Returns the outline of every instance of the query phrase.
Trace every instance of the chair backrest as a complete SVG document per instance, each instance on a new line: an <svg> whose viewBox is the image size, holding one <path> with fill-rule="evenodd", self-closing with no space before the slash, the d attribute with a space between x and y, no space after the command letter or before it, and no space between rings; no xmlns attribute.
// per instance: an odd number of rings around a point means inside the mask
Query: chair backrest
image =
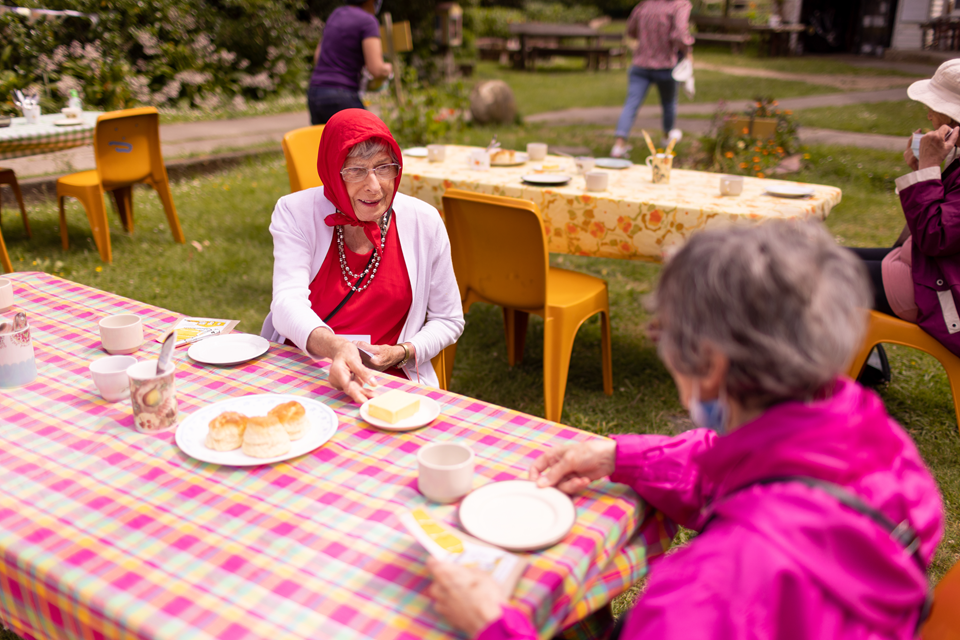
<svg viewBox="0 0 960 640"><path fill-rule="evenodd" d="M317 158L320 138L325 125L315 125L294 130L285 134L282 140L282 146L286 161L291 193L314 187L321 186L322 182L317 172Z"/></svg>
<svg viewBox="0 0 960 640"><path fill-rule="evenodd" d="M166 180L166 171L161 153L159 131L159 113L152 106L105 113L98 117L94 135L94 152L100 180L105 190L109 190L142 182L148 177L156 181Z"/></svg>
<svg viewBox="0 0 960 640"><path fill-rule="evenodd" d="M956 563L940 581L934 590L934 601L931 614L921 630L921 640L960 640L960 563Z"/></svg>
<svg viewBox="0 0 960 640"><path fill-rule="evenodd" d="M446 190L443 199L444 215L451 244L452 259L462 299L472 290L487 301L500 306L518 309L540 309L546 307L546 288L549 259L541 214L534 203L526 200L481 194L456 189Z"/></svg>

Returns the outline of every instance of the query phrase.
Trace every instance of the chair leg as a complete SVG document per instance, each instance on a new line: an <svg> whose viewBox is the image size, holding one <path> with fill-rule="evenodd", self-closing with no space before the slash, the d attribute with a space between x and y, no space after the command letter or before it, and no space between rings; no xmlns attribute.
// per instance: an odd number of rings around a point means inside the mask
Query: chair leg
<svg viewBox="0 0 960 640"><path fill-rule="evenodd" d="M7 251L3 237L1 232L0 235L0 265L1 263L5 272L13 272L13 268L12 263Z"/></svg>
<svg viewBox="0 0 960 640"><path fill-rule="evenodd" d="M603 383L605 395L612 396L613 392L612 359L612 351L611 326L609 313L605 311L601 311L601 347L602 365Z"/></svg>
<svg viewBox="0 0 960 640"><path fill-rule="evenodd" d="M96 245L103 261L107 263L112 263L112 251L109 227L104 198L102 188L97 195L90 194L87 198L80 200L85 208Z"/></svg>
<svg viewBox="0 0 960 640"><path fill-rule="evenodd" d="M570 360L572 355L573 339L576 333L576 329L568 336L560 319L547 317L544 322L544 393L545 415L547 420L557 422L561 420Z"/></svg>
<svg viewBox="0 0 960 640"><path fill-rule="evenodd" d="M58 196L58 201L60 221L60 231L63 251L67 251L69 247L69 242L64 205L65 196Z"/></svg>
<svg viewBox="0 0 960 640"><path fill-rule="evenodd" d="M529 313L504 307L503 310L505 334L507 346L508 366L514 366L522 362L529 317Z"/></svg>
<svg viewBox="0 0 960 640"><path fill-rule="evenodd" d="M127 186L116 189L111 192L113 197L117 212L126 231L131 234L133 233L132 196L133 190L132 186Z"/></svg>
<svg viewBox="0 0 960 640"><path fill-rule="evenodd" d="M28 238L32 238L32 232L30 227L24 202L21 190L18 183L14 180L10 185L16 198L20 209L23 222Z"/></svg>
<svg viewBox="0 0 960 640"><path fill-rule="evenodd" d="M165 181L151 184L157 192L163 205L174 240L181 244L185 243L185 237L182 231L174 204L171 191L169 187L169 182Z"/></svg>

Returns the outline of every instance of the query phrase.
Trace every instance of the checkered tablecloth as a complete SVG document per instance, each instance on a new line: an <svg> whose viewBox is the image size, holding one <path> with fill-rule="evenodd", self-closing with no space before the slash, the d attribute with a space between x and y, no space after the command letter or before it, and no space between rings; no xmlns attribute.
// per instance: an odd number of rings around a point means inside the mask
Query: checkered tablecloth
<svg viewBox="0 0 960 640"><path fill-rule="evenodd" d="M67 126L57 126L56 122L64 120L64 116L58 113L42 115L40 124L27 124L25 118L13 118L10 126L0 128L0 160L53 152L91 144L97 118L103 112L91 111L84 111L80 117L84 124Z"/></svg>
<svg viewBox="0 0 960 640"><path fill-rule="evenodd" d="M442 209L442 196L447 189L454 188L485 194L521 198L535 203L542 214L549 252L623 259L660 261L665 253L701 229L732 224L754 224L773 219L825 219L841 199L841 189L827 185L803 184L813 189L813 195L803 198L774 197L766 192L768 188L797 183L747 177L740 196L721 196L719 192L720 175L708 172L673 169L668 184L652 184L650 167L637 165L621 170L605 170L609 177L609 188L602 192L586 191L584 176L576 174L573 158L549 156L547 160L560 168L555 172L572 176L565 186L543 187L527 184L521 177L534 174L535 163L479 171L468 168L467 158L473 147L446 145L446 161L432 164L425 158L405 156L399 191Z"/></svg>
<svg viewBox="0 0 960 640"><path fill-rule="evenodd" d="M416 491L416 450L427 442L451 440L470 444L477 456L477 483L524 477L530 462L548 445L597 436L477 400L392 379L388 386L415 390L439 401L443 414L431 425L415 432L389 433L371 428L359 418L357 406L327 384L324 368L291 348L275 345L262 357L230 369L199 365L178 350L177 390L181 418L209 403L235 396L268 392L298 394L327 403L339 417L339 430L326 445L300 458L262 467L234 468L202 463L181 453L170 433L151 435L136 432L128 403L107 403L98 396L86 368L91 360L101 356L97 320L122 311L142 316L147 340L137 357L156 357L160 346L153 340L180 316L171 312L45 274L14 273L15 304L30 317L39 377L33 384L0 394L0 622L25 637L68 639L168 639L227 638L234 640L309 638L446 638L458 635L433 612L427 594L426 554L398 522L397 511L422 505L436 517L456 527L456 507L430 504ZM641 507L631 489L600 482L576 500L577 524L560 544L532 555L513 602L529 613L546 637L604 603L645 574L648 560L662 554L673 531L670 525Z"/></svg>

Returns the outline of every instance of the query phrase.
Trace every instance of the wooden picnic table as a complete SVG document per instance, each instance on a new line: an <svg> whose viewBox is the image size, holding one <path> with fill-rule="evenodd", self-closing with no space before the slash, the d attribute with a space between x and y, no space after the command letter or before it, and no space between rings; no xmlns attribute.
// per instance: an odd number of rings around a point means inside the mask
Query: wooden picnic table
<svg viewBox="0 0 960 640"><path fill-rule="evenodd" d="M102 355L96 322L109 314L132 313L141 316L146 340L136 358L157 358L160 345L155 340L182 315L43 273L11 273L16 304L29 318L38 371L37 379L24 387L0 390L0 484L0 623L25 638L179 640L277 640L322 638L388 640L462 638L435 613L428 594L427 554L399 522L398 512L419 507L441 522L459 528L455 506L430 504L417 490L417 450L426 443L449 441L467 444L476 454L475 485L524 477L531 462L550 445L601 437L467 397L384 376L380 384L433 398L441 407L441 416L420 430L396 434L375 429L360 418L357 406L326 382L328 362L314 362L297 349L272 343L267 354L233 367L204 366L178 351L174 358L180 421L216 401L264 393L291 394L323 403L335 412L339 424L332 438L320 448L287 461L247 468L203 463L178 448L174 432L142 433L135 430L129 401L107 402L98 395L86 367ZM648 561L662 554L676 528L645 506L631 488L601 481L574 499L578 521L558 545L527 555L530 563L512 598L546 637L598 609L646 574Z"/></svg>
<svg viewBox="0 0 960 640"><path fill-rule="evenodd" d="M604 34L585 24L539 23L531 22L529 23L517 23L509 25L510 33L520 37L520 50L517 60L518 68L526 70L534 68L537 57L551 55L576 56L586 58L588 68L596 70L600 65L602 58L609 60L610 48L602 46L601 38ZM587 40L587 47L562 47L561 40L570 38L583 38ZM535 39L539 41L550 40L556 41L548 44L534 46L528 44L528 39Z"/></svg>

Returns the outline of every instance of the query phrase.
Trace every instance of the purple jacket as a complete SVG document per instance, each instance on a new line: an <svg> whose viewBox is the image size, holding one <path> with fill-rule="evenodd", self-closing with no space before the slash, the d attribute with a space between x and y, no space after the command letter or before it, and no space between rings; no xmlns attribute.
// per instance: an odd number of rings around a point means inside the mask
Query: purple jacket
<svg viewBox="0 0 960 640"><path fill-rule="evenodd" d="M903 189L899 193L906 221L912 235L912 271L915 299L919 314L917 324L956 355L960 356L960 316L956 310L960 285L960 169L960 160L956 160L947 167L939 179L924 179Z"/></svg>
<svg viewBox="0 0 960 640"><path fill-rule="evenodd" d="M894 522L909 521L921 539L921 555L929 563L943 531L943 510L937 487L909 436L887 415L877 395L843 378L830 398L809 403L791 402L773 407L756 420L723 437L699 428L676 437L627 435L617 437L616 471L610 480L630 485L648 502L685 527L699 530L711 508L716 513L708 528L689 544L655 563L646 590L626 619L621 638L776 639L912 639L926 589L925 576L912 559L880 526L821 491L798 483L755 485L737 493L733 490L761 479L787 475L808 476L839 484L882 512ZM504 616L479 634L480 640L535 639L537 631L518 611L505 606Z"/></svg>

